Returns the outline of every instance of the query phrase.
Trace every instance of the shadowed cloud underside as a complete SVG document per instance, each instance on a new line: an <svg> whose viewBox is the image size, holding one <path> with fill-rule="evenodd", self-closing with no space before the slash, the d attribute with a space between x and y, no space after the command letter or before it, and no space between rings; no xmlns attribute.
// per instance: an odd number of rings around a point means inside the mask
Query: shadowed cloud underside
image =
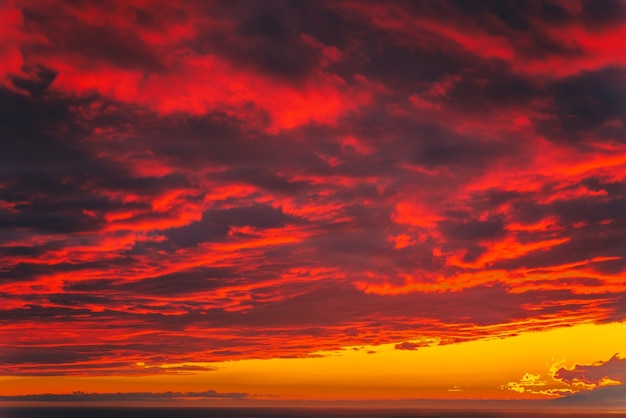
<svg viewBox="0 0 626 418"><path fill-rule="evenodd" d="M102 5L79 1L11 1L0 3L0 374L7 376L179 375L213 371L225 360L316 357L316 352L388 344L406 353L430 347L584 324L606 324L626 321L626 4L622 1L379 1L149 2L133 0ZM588 376L592 369L575 366L559 370L554 377L579 389L596 387L604 378L623 385L623 376ZM621 356L596 358L605 365L624 364ZM532 375L510 387L536 384Z"/></svg>

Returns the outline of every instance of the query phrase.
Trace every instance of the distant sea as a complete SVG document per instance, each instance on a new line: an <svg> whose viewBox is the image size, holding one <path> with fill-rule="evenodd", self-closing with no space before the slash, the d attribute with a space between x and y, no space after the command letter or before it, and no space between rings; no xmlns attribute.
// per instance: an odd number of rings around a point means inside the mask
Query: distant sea
<svg viewBox="0 0 626 418"><path fill-rule="evenodd" d="M550 412L544 413L532 411L516 412L478 411L406 410L388 409L384 410L352 409L298 408L153 408L130 407L120 408L91 407L87 408L79 407L0 407L0 418L274 418L314 418L318 417L351 418L498 418L524 418L528 417L545 418L562 418L566 417L581 418L598 418L602 417L613 418L626 418L626 413L574 413L570 411L566 413Z"/></svg>

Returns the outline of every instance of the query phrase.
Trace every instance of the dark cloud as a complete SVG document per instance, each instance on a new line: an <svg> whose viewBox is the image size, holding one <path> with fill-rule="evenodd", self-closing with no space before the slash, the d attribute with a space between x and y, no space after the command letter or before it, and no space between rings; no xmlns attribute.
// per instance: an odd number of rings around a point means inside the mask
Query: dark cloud
<svg viewBox="0 0 626 418"><path fill-rule="evenodd" d="M523 106L544 95L540 83L533 79L526 76L509 72L502 64L486 66L479 69L470 70L454 79L443 98L448 106L459 109L467 117L479 117L487 112L492 112L503 106ZM533 47L533 51L538 50Z"/></svg>
<svg viewBox="0 0 626 418"><path fill-rule="evenodd" d="M400 136L395 144L394 157L412 164L417 164L428 168L437 169L444 168L462 172L465 171L470 172L477 169L487 169L491 163L507 156L516 151L516 144L488 141L473 135L465 135L459 134L446 127L428 124L416 124L412 123L401 131Z"/></svg>
<svg viewBox="0 0 626 418"><path fill-rule="evenodd" d="M82 133L76 126L67 126L73 118L70 110L70 106L80 104L83 100L50 100L32 99L27 96L0 88L0 129L3 137L4 151L1 158L3 177L11 173L16 174L20 172L54 168L58 170L70 167L79 170L85 162L85 154L79 151L68 137ZM42 79L38 78L39 82L43 83Z"/></svg>
<svg viewBox="0 0 626 418"><path fill-rule="evenodd" d="M514 259L497 261L493 268L515 268L520 266L535 267L546 267L554 264L555 259L564 264L572 263L576 260L590 260L596 257L604 256L621 258L624 250L624 243L621 237L624 232L624 225L621 221L615 224L611 230L606 230L602 224L590 225L583 229L574 229L568 230L569 234L567 241L544 250L531 252Z"/></svg>
<svg viewBox="0 0 626 418"><path fill-rule="evenodd" d="M580 7L559 1L393 1L237 2L129 5L86 2L19 3L17 17L0 30L8 42L0 55L0 130L0 291L8 302L0 308L0 328L9 335L0 355L8 375L162 373L159 367L135 368L138 358L149 364L304 356L319 350L387 342L408 349L429 335L444 344L589 322L624 321L626 314L621 281L625 266L624 98L624 56L619 43L626 20L623 2L580 1ZM171 372L188 373L196 366L184 365ZM80 340L67 341L69 328Z"/></svg>
<svg viewBox="0 0 626 418"><path fill-rule="evenodd" d="M615 259L597 262L593 264L593 269L601 274L613 275L621 273L626 270L626 258L617 256Z"/></svg>
<svg viewBox="0 0 626 418"><path fill-rule="evenodd" d="M440 226L440 230L450 239L453 240L477 242L494 239L504 234L504 228L505 224L502 219L496 219L482 220L470 220L458 222L449 222L444 223Z"/></svg>
<svg viewBox="0 0 626 418"><path fill-rule="evenodd" d="M182 227L169 229L164 232L169 244L176 248L194 246L204 242L215 241L220 241L226 238L232 227L249 226L259 230L282 227L288 224L298 223L297 219L284 213L280 208L276 209L269 206L259 204L251 206L228 209L212 209L204 213L201 220Z"/></svg>
<svg viewBox="0 0 626 418"><path fill-rule="evenodd" d="M108 203L105 199L91 198L85 198L81 196L76 199L68 199L64 201L49 201L43 199L25 204L15 205L20 212L14 216L9 215L2 221L0 221L0 228L5 229L10 227L14 228L40 231L46 233L71 233L83 231L96 230L102 228L102 222L94 221L93 217L84 212L89 210L100 209Z"/></svg>
<svg viewBox="0 0 626 418"><path fill-rule="evenodd" d="M290 82L305 79L321 58L320 50L305 42L302 37L303 32L293 24L298 21L297 8L275 2L271 2L260 5L244 1L241 8L235 11L231 5L221 5L217 12L232 19L232 28L227 32L220 30L213 30L209 27L191 42L192 49L201 54L216 53L234 64L238 68L257 71L263 74ZM216 9L212 9L211 13L216 13Z"/></svg>
<svg viewBox="0 0 626 418"><path fill-rule="evenodd" d="M228 285L237 283L238 279L236 270L224 268L198 268L196 269L173 273L151 278L147 278L133 283L120 283L115 289L122 292L131 292L140 295L163 295L188 294L216 289Z"/></svg>
<svg viewBox="0 0 626 418"><path fill-rule="evenodd" d="M589 365L576 365L571 369L562 368L557 371L553 377L569 384L582 383L582 384L598 386L602 384L607 379L614 381L623 383L626 378L626 359L621 358L618 353L605 362L600 362Z"/></svg>
<svg viewBox="0 0 626 418"><path fill-rule="evenodd" d="M591 0L583 1L582 21L586 24L597 30L610 26L622 24L626 21L626 5L622 2L618 0L608 0L601 5Z"/></svg>
<svg viewBox="0 0 626 418"><path fill-rule="evenodd" d="M66 53L75 54L89 60L105 60L122 68L139 69L151 72L164 70L164 65L159 56L148 44L144 43L135 31L122 29L102 22L88 24L75 18L65 4L60 3L57 7L47 7L43 5L36 7L26 7L22 8L26 30L45 34L48 42L31 45L28 52L46 55L53 55ZM92 48L97 42L98 48ZM123 15L118 17L123 20Z"/></svg>
<svg viewBox="0 0 626 418"><path fill-rule="evenodd" d="M616 67L586 73L555 82L549 89L554 101L556 120L547 122L548 128L547 132L553 134L565 140L578 140L588 138L592 135L619 141L623 139L623 127L621 120L626 116L625 79L626 74L622 68Z"/></svg>
<svg viewBox="0 0 626 418"><path fill-rule="evenodd" d="M48 68L41 66L36 66L32 72L33 77L29 78L16 76L12 78L12 84L18 88L27 91L32 97L36 99L40 98L54 80L58 74L57 72Z"/></svg>
<svg viewBox="0 0 626 418"><path fill-rule="evenodd" d="M78 274L82 271L106 269L113 266L124 267L128 267L134 264L134 259L126 257L119 257L112 261L96 261L78 262L74 263L70 262L52 263L19 263L0 271L0 279L11 281L29 280L49 274L58 273L71 273Z"/></svg>
<svg viewBox="0 0 626 418"><path fill-rule="evenodd" d="M420 349L421 345L405 341L405 342L398 344L397 344L393 347L397 350L415 350Z"/></svg>
<svg viewBox="0 0 626 418"><path fill-rule="evenodd" d="M0 396L0 401L23 402L108 402L114 402L167 401L189 399L246 399L249 395L245 393L238 393L218 392L211 390L202 392L136 392L114 393L100 393L74 392L70 394L48 394L28 395L6 396Z"/></svg>
<svg viewBox="0 0 626 418"><path fill-rule="evenodd" d="M454 56L441 51L433 51L397 46L383 35L382 38L379 34L371 37L370 46L362 70L365 76L380 80L391 85L410 85L417 82L429 82L436 81L444 75L453 73L459 68L459 64L464 58Z"/></svg>

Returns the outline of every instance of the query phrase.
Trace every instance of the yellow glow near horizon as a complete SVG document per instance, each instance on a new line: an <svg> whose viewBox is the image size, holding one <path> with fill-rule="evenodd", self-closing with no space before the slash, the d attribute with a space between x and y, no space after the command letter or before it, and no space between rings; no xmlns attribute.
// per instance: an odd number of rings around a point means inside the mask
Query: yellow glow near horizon
<svg viewBox="0 0 626 418"><path fill-rule="evenodd" d="M543 396L503 389L509 382L520 382L527 374L533 381L548 381L555 386L550 374L550 368L606 361L616 353L626 354L626 322L600 325L588 324L531 333L500 339L488 339L448 345L424 347L414 351L394 349L395 344L346 348L338 351L319 353L325 356L296 359L247 360L197 364L216 367L215 371L177 375L72 377L0 377L3 396L33 393L67 393L75 391L96 392L136 392L191 391L246 392L258 399L397 399L417 398L502 399L536 398Z"/></svg>

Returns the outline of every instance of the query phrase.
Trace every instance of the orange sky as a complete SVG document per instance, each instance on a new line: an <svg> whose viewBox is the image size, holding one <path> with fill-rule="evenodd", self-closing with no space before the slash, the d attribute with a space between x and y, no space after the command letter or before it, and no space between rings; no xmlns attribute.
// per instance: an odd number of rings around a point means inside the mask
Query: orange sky
<svg viewBox="0 0 626 418"><path fill-rule="evenodd" d="M626 383L626 130L626 3L621 0L546 0L506 4L455 1L185 2L112 1L106 8L90 2L9 0L0 3L0 246L0 368L0 401L28 402L34 394L109 393L187 393L187 398L260 399L538 399L580 394L605 402Z"/></svg>
<svg viewBox="0 0 626 418"><path fill-rule="evenodd" d="M580 390L583 382L567 383L553 377L560 368L572 369L578 364L593 364L596 358L610 359L616 350L626 351L626 323L613 323L604 325L587 324L499 339L483 339L459 344L439 345L434 341L428 346L415 350L401 350L392 345L346 347L342 350L315 353L309 358L292 359L242 360L214 363L186 363L185 366L205 367L211 371L190 371L173 375L154 374L143 376L93 376L7 377L0 379L5 385L4 395L18 395L28 393L49 393L52 386L57 393L69 393L79 390L92 393L129 392L148 391L157 393L166 391L203 392L209 387L224 393L246 392L254 400L337 399L352 400L375 399L546 399L555 395ZM181 364L139 364L135 367L164 369L180 367ZM615 383L597 381L596 386L607 386Z"/></svg>

